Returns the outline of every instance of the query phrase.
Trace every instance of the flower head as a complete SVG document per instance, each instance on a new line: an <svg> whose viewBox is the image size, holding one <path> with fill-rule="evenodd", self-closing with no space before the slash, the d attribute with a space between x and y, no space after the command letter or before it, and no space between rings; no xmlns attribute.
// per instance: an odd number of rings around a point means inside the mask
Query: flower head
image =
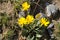
<svg viewBox="0 0 60 40"><path fill-rule="evenodd" d="M23 10L27 11L30 7L30 5L26 2L25 1L22 5Z"/></svg>
<svg viewBox="0 0 60 40"><path fill-rule="evenodd" d="M25 18L23 17L22 17L18 19L18 24L22 26L22 28L24 24L27 24L27 22Z"/></svg>
<svg viewBox="0 0 60 40"><path fill-rule="evenodd" d="M31 15L27 15L26 19L28 24L29 24L34 21L34 17Z"/></svg>
<svg viewBox="0 0 60 40"><path fill-rule="evenodd" d="M49 22L50 24L49 20L48 20L45 18L41 18L40 20L41 26L45 25L43 26L48 26Z"/></svg>
<svg viewBox="0 0 60 40"><path fill-rule="evenodd" d="M37 19L39 19L41 15L39 12L35 17Z"/></svg>

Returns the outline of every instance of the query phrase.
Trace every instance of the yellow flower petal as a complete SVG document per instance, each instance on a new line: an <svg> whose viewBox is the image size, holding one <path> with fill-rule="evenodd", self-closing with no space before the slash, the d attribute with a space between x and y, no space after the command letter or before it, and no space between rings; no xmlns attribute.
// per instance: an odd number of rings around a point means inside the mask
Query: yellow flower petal
<svg viewBox="0 0 60 40"><path fill-rule="evenodd" d="M26 19L28 24L29 24L34 21L34 17L31 15L27 15Z"/></svg>
<svg viewBox="0 0 60 40"><path fill-rule="evenodd" d="M25 1L22 5L22 9L25 11L27 11L30 7L30 5L26 2Z"/></svg>
<svg viewBox="0 0 60 40"><path fill-rule="evenodd" d="M27 24L27 22L25 18L23 17L22 17L18 19L18 23L20 26L24 26L22 25Z"/></svg>
<svg viewBox="0 0 60 40"><path fill-rule="evenodd" d="M45 25L43 26L48 26L49 22L50 24L49 20L45 19L47 18L42 18L41 17L40 22L42 26Z"/></svg>
<svg viewBox="0 0 60 40"><path fill-rule="evenodd" d="M46 21L45 26L48 26L49 22L47 22Z"/></svg>

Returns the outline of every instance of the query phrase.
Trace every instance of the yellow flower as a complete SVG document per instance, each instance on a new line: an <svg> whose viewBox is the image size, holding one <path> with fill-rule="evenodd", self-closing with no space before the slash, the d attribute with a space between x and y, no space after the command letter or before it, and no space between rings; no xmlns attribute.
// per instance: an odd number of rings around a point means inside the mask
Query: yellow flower
<svg viewBox="0 0 60 40"><path fill-rule="evenodd" d="M23 10L27 11L30 7L30 5L26 2L25 1L22 5Z"/></svg>
<svg viewBox="0 0 60 40"><path fill-rule="evenodd" d="M48 26L49 22L50 24L49 20L48 20L45 18L41 18L40 20L41 26L45 25L43 26Z"/></svg>
<svg viewBox="0 0 60 40"><path fill-rule="evenodd" d="M39 19L41 15L39 12L35 17L37 19Z"/></svg>
<svg viewBox="0 0 60 40"><path fill-rule="evenodd" d="M25 18L23 17L22 17L18 19L18 24L23 27L24 24L27 24L27 22Z"/></svg>
<svg viewBox="0 0 60 40"><path fill-rule="evenodd" d="M34 21L34 17L31 15L27 15L26 19L28 24L32 23Z"/></svg>

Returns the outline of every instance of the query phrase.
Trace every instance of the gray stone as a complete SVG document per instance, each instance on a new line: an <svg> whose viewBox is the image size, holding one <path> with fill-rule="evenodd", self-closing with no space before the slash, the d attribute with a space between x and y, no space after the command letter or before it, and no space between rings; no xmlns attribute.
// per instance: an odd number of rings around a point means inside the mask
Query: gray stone
<svg viewBox="0 0 60 40"><path fill-rule="evenodd" d="M56 13L58 9L54 4L50 4L46 6L46 13L47 17L49 17L56 14Z"/></svg>
<svg viewBox="0 0 60 40"><path fill-rule="evenodd" d="M47 28L48 30L48 28L52 28L54 25L52 22Z"/></svg>

